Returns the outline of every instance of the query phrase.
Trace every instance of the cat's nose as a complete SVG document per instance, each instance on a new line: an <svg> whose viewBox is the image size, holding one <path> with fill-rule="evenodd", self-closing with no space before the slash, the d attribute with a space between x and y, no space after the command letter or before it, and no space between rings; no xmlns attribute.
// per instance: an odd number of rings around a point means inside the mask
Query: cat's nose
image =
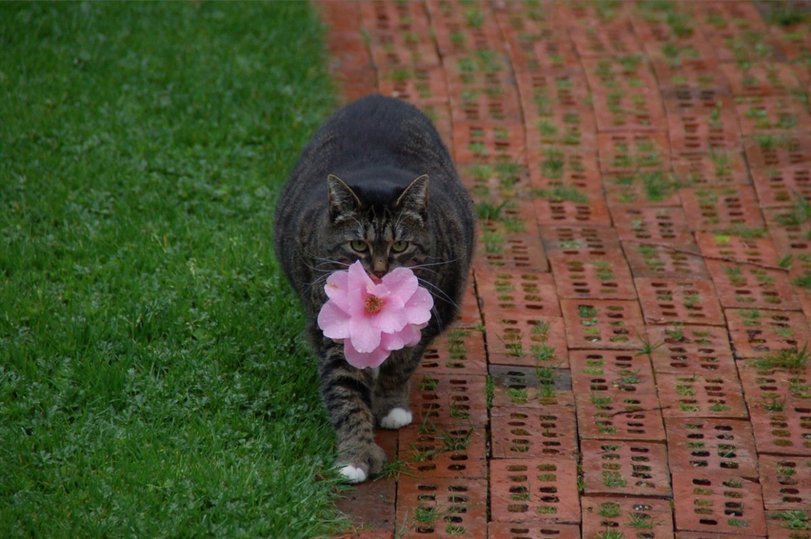
<svg viewBox="0 0 811 539"><path fill-rule="evenodd" d="M377 270L372 271L373 275L379 279L382 279L383 276L385 276L386 272L387 271Z"/></svg>

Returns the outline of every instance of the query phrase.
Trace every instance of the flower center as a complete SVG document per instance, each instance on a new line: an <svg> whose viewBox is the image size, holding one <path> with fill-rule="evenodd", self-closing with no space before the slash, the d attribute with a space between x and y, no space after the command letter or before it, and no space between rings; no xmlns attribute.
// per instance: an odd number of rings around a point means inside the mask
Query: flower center
<svg viewBox="0 0 811 539"><path fill-rule="evenodd" d="M376 314L381 311L385 303L385 299L370 294L366 299L364 307L366 313L371 315Z"/></svg>

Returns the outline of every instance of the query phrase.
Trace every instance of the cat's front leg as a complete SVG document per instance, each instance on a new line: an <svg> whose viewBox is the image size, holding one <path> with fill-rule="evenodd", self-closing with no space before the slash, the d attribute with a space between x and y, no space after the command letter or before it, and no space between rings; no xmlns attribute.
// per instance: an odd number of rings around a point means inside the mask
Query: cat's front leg
<svg viewBox="0 0 811 539"><path fill-rule="evenodd" d="M364 482L369 476L379 473L386 461L385 452L373 441L374 418L372 412L372 394L374 381L372 373L367 369L357 369L346 362L341 344L332 343L326 347L319 363L322 397L337 438L337 456L336 463L342 476L349 482L354 483Z"/></svg>
<svg viewBox="0 0 811 539"><path fill-rule="evenodd" d="M410 388L409 379L418 365L424 349L423 344L415 348L410 348L395 352L381 365L376 377L373 396L373 411L375 418L380 426L387 429L399 429L411 423L414 418L409 404Z"/></svg>

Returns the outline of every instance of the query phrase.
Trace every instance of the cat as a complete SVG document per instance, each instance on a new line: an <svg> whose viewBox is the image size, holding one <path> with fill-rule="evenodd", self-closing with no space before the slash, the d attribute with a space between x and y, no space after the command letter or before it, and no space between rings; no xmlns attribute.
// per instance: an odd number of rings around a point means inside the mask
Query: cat
<svg viewBox="0 0 811 539"><path fill-rule="evenodd" d="M357 484L380 472L387 459L384 452L373 440L374 424L393 430L409 424L413 418L409 405L409 379L419 363L426 346L454 320L466 283L475 244L475 220L470 197L461 183L448 151L430 120L414 106L393 98L371 95L340 108L315 134L303 151L278 199L275 220L275 251L284 272L300 298L308 323L308 334L317 356L321 395L338 440L336 463L344 480ZM359 259L370 276L380 277L398 267L411 268L422 286L431 292L434 302L431 319L417 346L393 352L378 369L358 369L347 364L342 345L324 337L316 323L318 312L327 299L323 288L328 275L337 270L343 270Z"/></svg>

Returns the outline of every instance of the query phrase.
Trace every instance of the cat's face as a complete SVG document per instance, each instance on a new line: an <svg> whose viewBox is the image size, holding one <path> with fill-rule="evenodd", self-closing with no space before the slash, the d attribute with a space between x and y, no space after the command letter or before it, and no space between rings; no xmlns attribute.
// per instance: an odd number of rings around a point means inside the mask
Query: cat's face
<svg viewBox="0 0 811 539"><path fill-rule="evenodd" d="M418 177L403 191L384 204L372 204L363 199L363 193L352 190L346 183L334 176L329 176L330 229L326 237L331 259L346 265L359 259L369 274L380 278L396 267L412 267L422 265L431 249L432 239L426 229L427 195L428 176Z"/></svg>

